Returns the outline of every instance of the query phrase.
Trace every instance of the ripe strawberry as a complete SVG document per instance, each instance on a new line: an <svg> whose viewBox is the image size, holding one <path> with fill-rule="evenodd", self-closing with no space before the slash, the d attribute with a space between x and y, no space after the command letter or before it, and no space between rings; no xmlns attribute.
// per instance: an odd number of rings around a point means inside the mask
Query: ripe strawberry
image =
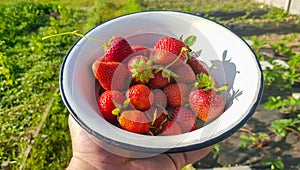
<svg viewBox="0 0 300 170"><path fill-rule="evenodd" d="M168 78L162 76L162 71L157 72L155 75L154 73L154 78L151 78L149 81L149 86L152 88L162 88L167 85L170 81L169 82Z"/></svg>
<svg viewBox="0 0 300 170"><path fill-rule="evenodd" d="M128 63L128 68L134 81L138 83L149 83L147 82L151 79L149 78L154 78L154 76L152 66L152 60L148 60L150 59L142 55L138 55L131 58Z"/></svg>
<svg viewBox="0 0 300 170"><path fill-rule="evenodd" d="M128 71L126 67L121 63L117 62L102 62L97 60L93 63L92 68L92 70L96 79L98 80L102 87L106 90L124 90L127 86L128 80L127 82L128 76Z"/></svg>
<svg viewBox="0 0 300 170"><path fill-rule="evenodd" d="M140 134L148 132L150 124L145 114L142 112L138 110L126 110L121 113L119 118L118 120L121 127L126 130L130 132L136 133Z"/></svg>
<svg viewBox="0 0 300 170"><path fill-rule="evenodd" d="M129 88L126 93L126 97L130 99L130 103L132 107L138 110L144 111L150 108L154 100L154 96L152 92L149 87L143 84L136 84L138 85L134 85Z"/></svg>
<svg viewBox="0 0 300 170"><path fill-rule="evenodd" d="M166 108L167 103L167 99L165 93L160 89L153 89L152 92L154 96L154 104L157 104L155 105L161 108Z"/></svg>
<svg viewBox="0 0 300 170"><path fill-rule="evenodd" d="M171 37L166 37L168 36L164 37L163 37L158 40L154 47L153 52L150 56L151 59L156 63L162 65L167 65L171 63L173 61L179 56L179 60L173 65L175 65L179 64L181 59L181 62L185 60L187 55L185 49L187 49L186 45L181 40Z"/></svg>
<svg viewBox="0 0 300 170"><path fill-rule="evenodd" d="M168 104L169 106L174 108L179 107L185 103L185 98L187 98L189 93L189 90L187 85L182 83L176 83L174 84L168 84L163 90L166 95Z"/></svg>
<svg viewBox="0 0 300 170"><path fill-rule="evenodd" d="M182 131L180 127L177 122L172 121L168 121L170 122L167 122L163 125L160 135L164 136L177 135L182 134Z"/></svg>
<svg viewBox="0 0 300 170"><path fill-rule="evenodd" d="M224 102L220 95L218 95L215 91L211 90L206 91L202 89L194 89L189 95L189 102L190 106L195 113L197 114L198 118L204 121L207 121L215 118L223 113L225 106Z"/></svg>
<svg viewBox="0 0 300 170"><path fill-rule="evenodd" d="M204 65L200 62L202 61L200 61L193 56L191 56L190 59L187 60L187 64L190 65L190 66L196 75L202 73L207 74L208 76L208 72Z"/></svg>
<svg viewBox="0 0 300 170"><path fill-rule="evenodd" d="M188 64L184 64L184 63L179 65L175 67L173 68L175 69L172 69L174 73L178 75L179 76L175 78L175 81L178 82L184 83L188 84L193 83L196 81L196 77L195 74L192 69Z"/></svg>
<svg viewBox="0 0 300 170"><path fill-rule="evenodd" d="M115 37L114 37L108 42L107 47L104 48L105 52L104 61L109 62L121 62L127 57L133 53L133 50L132 50L130 45L129 44L123 37L117 36Z"/></svg>
<svg viewBox="0 0 300 170"><path fill-rule="evenodd" d="M112 91L108 90L104 92L103 92L100 97L99 97L97 102L98 104L98 108L100 112L104 119L108 121L109 122L114 123L116 120L117 116L113 114L112 113L113 110L116 109L115 103L114 102L121 104L123 104L125 100L125 97L121 92L117 91Z"/></svg>
<svg viewBox="0 0 300 170"><path fill-rule="evenodd" d="M195 130L197 126L197 121L196 116L193 111L185 107L181 107L179 108L175 108L173 112L172 113L171 117L171 121L174 121L178 123L181 128L183 134L184 133L189 132Z"/></svg>
<svg viewBox="0 0 300 170"><path fill-rule="evenodd" d="M188 100L189 100L189 104L192 109L198 117L200 119L204 121L207 121L212 119L222 114L225 108L225 104L219 93L227 89L228 85L226 84L220 87L216 80L212 77L203 73L198 74L197 76L195 85L196 89L192 90L189 95Z"/></svg>
<svg viewBox="0 0 300 170"><path fill-rule="evenodd" d="M131 47L134 53L137 53L148 56L151 52L147 47L140 45L132 45Z"/></svg>

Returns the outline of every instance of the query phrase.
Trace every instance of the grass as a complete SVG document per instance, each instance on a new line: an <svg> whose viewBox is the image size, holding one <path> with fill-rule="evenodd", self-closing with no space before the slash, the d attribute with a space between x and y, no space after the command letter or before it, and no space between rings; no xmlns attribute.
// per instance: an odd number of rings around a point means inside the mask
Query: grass
<svg viewBox="0 0 300 170"><path fill-rule="evenodd" d="M57 37L42 41L42 37L52 34L63 32L78 30L83 33L102 22L120 15L146 10L175 10L189 12L206 12L220 10L224 12L232 11L237 9L251 11L257 9L257 4L244 0L228 0L221 4L219 0L190 0L189 2L181 0L174 1L132 0L117 0L113 1L97 0L80 0L76 1L68 0L8 0L0 2L0 85L0 120L1 124L0 139L0 162L9 162L10 169L63 169L67 166L72 155L71 144L67 123L68 113L60 97L58 90L58 80L61 63L65 55L77 38L73 36ZM277 77L270 72L265 73L271 75L269 81L271 86L274 82L288 83L293 86L291 79L297 80L299 72L296 68L300 57L278 43L273 45L277 50L288 51L293 57L290 62L292 75L284 77ZM255 41L254 48L258 51L267 42L257 38L251 38ZM288 16L277 11L282 17L273 19L274 14L265 15L267 19L279 21L285 20ZM278 107L287 104L275 100ZM30 152L26 152L31 147ZM268 105L275 106L272 103Z"/></svg>

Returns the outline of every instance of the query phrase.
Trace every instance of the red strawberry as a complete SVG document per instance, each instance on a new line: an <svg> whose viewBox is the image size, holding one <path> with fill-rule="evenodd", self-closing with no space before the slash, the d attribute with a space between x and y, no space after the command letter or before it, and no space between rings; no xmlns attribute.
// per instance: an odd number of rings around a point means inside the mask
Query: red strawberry
<svg viewBox="0 0 300 170"><path fill-rule="evenodd" d="M153 51L154 53L151 54L150 57L155 63L162 65L168 65L178 57L179 57L179 60L173 65L176 65L180 63L180 60L183 61L186 59L186 45L181 40L171 37L167 37L167 36L159 39L155 45Z"/></svg>
<svg viewBox="0 0 300 170"><path fill-rule="evenodd" d="M167 104L167 99L165 93L160 89L153 89L152 92L154 95L154 102L158 107L165 108Z"/></svg>
<svg viewBox="0 0 300 170"><path fill-rule="evenodd" d="M162 76L162 71L157 72L159 73L154 74L154 78L151 78L149 81L149 86L153 88L162 88L167 85L170 81L169 82L168 78Z"/></svg>
<svg viewBox="0 0 300 170"><path fill-rule="evenodd" d="M193 56L191 56L191 58L187 60L187 64L190 65L190 66L196 75L202 73L204 73L208 75L208 72L204 65L200 62L202 61L200 61Z"/></svg>
<svg viewBox="0 0 300 170"><path fill-rule="evenodd" d="M206 91L202 89L194 89L189 95L189 102L190 106L195 113L197 114L198 118L204 121L207 121L215 118L220 115L224 112L225 105L223 100L220 95L218 95L215 91L211 90Z"/></svg>
<svg viewBox="0 0 300 170"><path fill-rule="evenodd" d="M188 84L193 83L196 81L196 77L195 74L192 69L188 64L183 64L185 63L181 64L172 69L174 73L178 75L179 76L175 78L175 81L178 82L184 83Z"/></svg>
<svg viewBox="0 0 300 170"><path fill-rule="evenodd" d="M98 100L98 108L100 112L104 119L108 121L109 122L114 123L116 120L117 116L113 114L112 113L113 110L116 109L114 102L121 104L123 104L125 100L125 97L121 92L117 91L111 91L109 90L102 93Z"/></svg>
<svg viewBox="0 0 300 170"><path fill-rule="evenodd" d="M184 133L189 132L195 130L197 126L197 121L196 116L193 111L185 107L179 107L181 108L176 108L172 113L171 117L171 121L174 121L178 123L181 128L183 134Z"/></svg>
<svg viewBox="0 0 300 170"><path fill-rule="evenodd" d="M197 75L195 85L196 89L191 91L188 98L190 106L195 113L198 117L200 119L204 121L207 121L212 119L222 114L225 108L225 104L219 93L222 91L227 90L228 86L227 84L224 85L220 87L216 80L211 76L207 75L204 73L199 73L201 74Z"/></svg>
<svg viewBox="0 0 300 170"><path fill-rule="evenodd" d="M128 71L126 67L121 63L117 62L102 62L97 60L93 63L92 68L92 70L96 79L98 80L102 87L106 90L124 90L127 86L128 80L127 82L128 76Z"/></svg>
<svg viewBox="0 0 300 170"><path fill-rule="evenodd" d="M182 134L182 131L180 127L177 122L172 121L168 121L170 122L167 122L163 125L160 135L164 136L177 135Z"/></svg>
<svg viewBox="0 0 300 170"><path fill-rule="evenodd" d="M135 56L129 60L128 64L128 68L131 73L131 77L132 76L134 81L140 83L149 83L147 82L151 79L149 78L154 78L154 76L152 66L152 61L148 58L142 55L137 55L139 56Z"/></svg>
<svg viewBox="0 0 300 170"><path fill-rule="evenodd" d="M105 51L104 61L109 62L121 62L127 57L133 53L133 50L132 50L130 45L129 44L123 37L117 36L111 39L106 48Z"/></svg>
<svg viewBox="0 0 300 170"><path fill-rule="evenodd" d="M138 52L142 54L149 55L151 51L146 47L141 45L135 45L131 46L131 47L134 53Z"/></svg>
<svg viewBox="0 0 300 170"><path fill-rule="evenodd" d="M176 83L174 84L170 84L165 87L164 88L163 90L166 95L168 104L169 106L174 108L179 107L184 104L184 99L188 97L189 91L189 90L186 84L180 83Z"/></svg>
<svg viewBox="0 0 300 170"><path fill-rule="evenodd" d="M130 99L130 103L132 107L138 110L142 110L142 111L146 110L150 108L154 100L154 96L152 92L149 87L143 84L136 84L138 85L134 85L129 88L126 93L126 97Z"/></svg>
<svg viewBox="0 0 300 170"><path fill-rule="evenodd" d="M126 130L130 132L136 133L140 134L148 132L150 124L145 114L142 112L138 110L126 110L121 113L120 116L118 120L121 127Z"/></svg>

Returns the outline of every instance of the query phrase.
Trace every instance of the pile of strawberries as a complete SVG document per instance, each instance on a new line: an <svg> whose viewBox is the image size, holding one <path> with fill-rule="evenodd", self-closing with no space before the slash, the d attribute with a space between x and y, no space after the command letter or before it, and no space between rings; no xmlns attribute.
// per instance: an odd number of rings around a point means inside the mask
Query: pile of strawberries
<svg viewBox="0 0 300 170"><path fill-rule="evenodd" d="M152 49L139 45L130 45L124 37L116 36L111 39L107 44L105 48L105 54L93 62L92 70L100 88L97 88L97 101L100 115L109 122L117 126L133 133L153 135L176 135L192 131L200 127L204 122L215 118L224 112L225 105L220 92L227 89L226 85L220 87L217 81L213 79L200 61L191 55L191 51L189 47L195 42L196 36L190 36L184 40L166 36L159 39Z"/></svg>

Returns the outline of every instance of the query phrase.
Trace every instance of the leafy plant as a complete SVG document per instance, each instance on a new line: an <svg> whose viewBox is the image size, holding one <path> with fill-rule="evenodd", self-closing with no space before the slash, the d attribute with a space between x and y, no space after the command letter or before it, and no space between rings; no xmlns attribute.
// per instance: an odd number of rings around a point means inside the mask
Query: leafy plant
<svg viewBox="0 0 300 170"><path fill-rule="evenodd" d="M300 100L299 98L297 99L291 96L283 100L281 96L273 97L275 96L271 96L268 98L268 102L266 102L264 106L265 108L266 109L271 110L275 109L279 109L283 112L287 112L288 113L292 112L296 112L297 110L300 106Z"/></svg>
<svg viewBox="0 0 300 170"><path fill-rule="evenodd" d="M297 118L283 119L276 120L272 122L271 127L278 135L282 136L286 136L288 133L289 132L295 133L296 135L300 136L300 115L299 113Z"/></svg>
<svg viewBox="0 0 300 170"><path fill-rule="evenodd" d="M281 161L276 159L268 158L264 158L260 161L263 161L261 162L267 165L270 165L270 169L273 170L279 170L284 169L284 163Z"/></svg>
<svg viewBox="0 0 300 170"><path fill-rule="evenodd" d="M240 135L241 142L241 146L242 148L246 148L251 146L255 147L260 148L262 147L270 141L270 136L266 133L262 132L252 133L252 132L248 135L244 135L246 134Z"/></svg>

